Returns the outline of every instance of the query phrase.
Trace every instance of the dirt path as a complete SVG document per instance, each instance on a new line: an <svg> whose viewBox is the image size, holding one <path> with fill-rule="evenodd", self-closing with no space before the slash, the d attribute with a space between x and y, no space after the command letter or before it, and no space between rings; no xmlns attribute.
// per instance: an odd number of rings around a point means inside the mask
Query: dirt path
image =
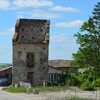
<svg viewBox="0 0 100 100"><path fill-rule="evenodd" d="M85 91L76 90L76 92L70 89L70 90L63 91L57 92L42 92L38 94L33 94L19 93L9 93L1 90L3 89L0 87L0 100L59 100L57 99L61 100L65 100L66 97L79 96L77 97L86 98L92 98L94 100L100 100L100 91L91 92Z"/></svg>

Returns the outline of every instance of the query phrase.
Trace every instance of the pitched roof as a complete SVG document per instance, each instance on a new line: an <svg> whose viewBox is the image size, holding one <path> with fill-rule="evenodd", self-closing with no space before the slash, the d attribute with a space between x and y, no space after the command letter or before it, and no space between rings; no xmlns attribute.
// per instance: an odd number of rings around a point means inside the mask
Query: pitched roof
<svg viewBox="0 0 100 100"><path fill-rule="evenodd" d="M9 67L1 69L0 72L7 70L12 68L12 66L9 66Z"/></svg>
<svg viewBox="0 0 100 100"><path fill-rule="evenodd" d="M54 68L65 67L70 67L70 64L72 60L49 60L48 63L48 65L54 67Z"/></svg>

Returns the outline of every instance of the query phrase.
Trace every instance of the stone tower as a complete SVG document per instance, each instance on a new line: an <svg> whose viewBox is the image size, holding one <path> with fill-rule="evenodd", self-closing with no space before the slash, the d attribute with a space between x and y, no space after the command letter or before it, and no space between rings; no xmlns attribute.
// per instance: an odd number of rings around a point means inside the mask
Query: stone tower
<svg viewBox="0 0 100 100"><path fill-rule="evenodd" d="M20 19L16 21L15 32L13 39L13 69L12 80L13 84L20 82L18 81L30 80L31 84L35 86L43 85L42 84L43 80L47 80L48 76L48 56L49 38L49 30L50 22L49 20L45 20L27 19Z"/></svg>

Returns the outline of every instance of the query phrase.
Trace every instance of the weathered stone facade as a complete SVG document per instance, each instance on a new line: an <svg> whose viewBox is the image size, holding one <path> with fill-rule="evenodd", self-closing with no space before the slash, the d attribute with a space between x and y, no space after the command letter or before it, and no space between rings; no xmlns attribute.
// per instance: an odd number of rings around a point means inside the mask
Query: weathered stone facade
<svg viewBox="0 0 100 100"><path fill-rule="evenodd" d="M43 80L47 80L48 76L48 56L49 38L49 30L50 22L49 20L45 20L27 19L20 19L16 21L15 32L13 39L13 71L12 80L13 84L18 83L20 81L26 80L30 80L32 84L32 85L37 86L42 85Z"/></svg>

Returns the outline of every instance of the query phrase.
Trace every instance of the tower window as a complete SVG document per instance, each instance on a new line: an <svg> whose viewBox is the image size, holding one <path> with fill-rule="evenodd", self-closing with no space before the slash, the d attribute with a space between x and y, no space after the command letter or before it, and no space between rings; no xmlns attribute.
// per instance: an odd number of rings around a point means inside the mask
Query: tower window
<svg viewBox="0 0 100 100"><path fill-rule="evenodd" d="M34 39L34 37L31 38Z"/></svg>
<svg viewBox="0 0 100 100"><path fill-rule="evenodd" d="M23 31L24 31L23 27L22 30Z"/></svg>
<svg viewBox="0 0 100 100"><path fill-rule="evenodd" d="M27 62L26 60L27 64L27 67L34 67L34 53L30 52L28 52L27 55L27 60L26 58Z"/></svg>
<svg viewBox="0 0 100 100"><path fill-rule="evenodd" d="M24 38L24 36L21 37Z"/></svg>
<svg viewBox="0 0 100 100"><path fill-rule="evenodd" d="M30 30L33 31L33 29Z"/></svg>

